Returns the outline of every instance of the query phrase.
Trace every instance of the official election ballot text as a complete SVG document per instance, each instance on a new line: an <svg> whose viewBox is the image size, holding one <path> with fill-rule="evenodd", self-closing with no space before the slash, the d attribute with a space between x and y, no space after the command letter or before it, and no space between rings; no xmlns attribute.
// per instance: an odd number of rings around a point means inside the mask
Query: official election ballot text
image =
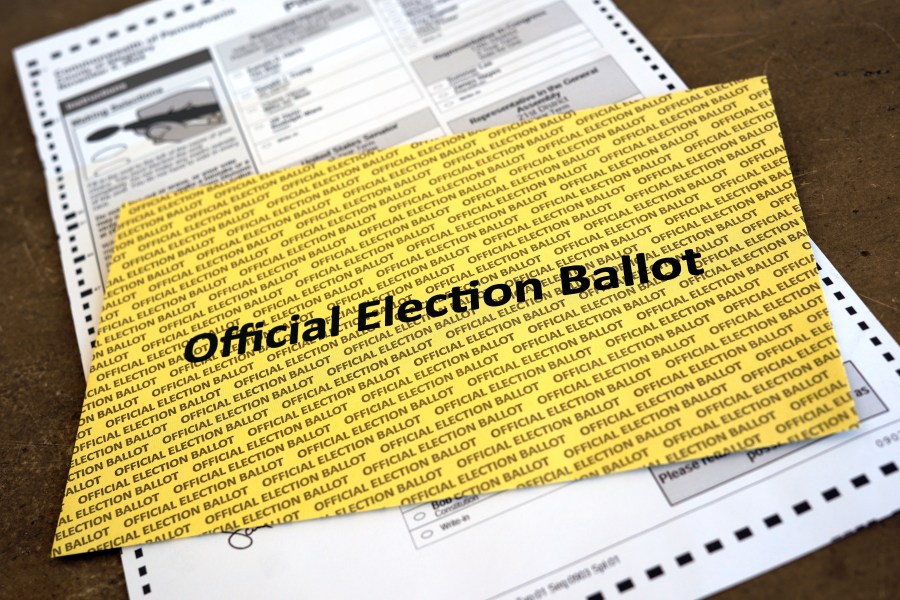
<svg viewBox="0 0 900 600"><path fill-rule="evenodd" d="M483 292L478 289L479 281L472 281L469 288L454 287L447 294L435 294L424 302L414 299L400 301L395 308L395 296L389 295L382 300L369 301L358 304L356 323L358 332L391 326L395 319L402 323L412 323L426 316L440 317L448 314L448 310L458 313L479 310L482 304L491 307L503 306L513 300L520 303L544 299L543 284L539 279L529 278L514 282L515 291L506 283L498 283L488 286ZM291 315L290 323L278 325L263 331L264 321L228 327L221 339L221 357L231 355L233 343L237 343L237 354L253 351L311 342L340 335L340 306L332 306L329 319L315 317L302 322L299 315ZM637 253L634 268L629 255L621 257L622 285L627 286L635 285L635 274L639 283L649 284L651 275L657 281L667 281L682 274L682 259L686 264L686 270L692 275L699 275L704 272L697 262L701 255L689 248L682 257L664 257L654 260L648 271L647 260L643 253ZM581 264L560 267L559 276L562 295L579 294L592 288L599 291L618 288L621 283L616 267L600 267L593 272L593 279L587 277L587 268ZM202 362L214 356L219 346L219 339L216 334L207 332L196 335L189 340L185 348L184 357L191 362ZM198 343L205 343L205 350L197 351Z"/></svg>

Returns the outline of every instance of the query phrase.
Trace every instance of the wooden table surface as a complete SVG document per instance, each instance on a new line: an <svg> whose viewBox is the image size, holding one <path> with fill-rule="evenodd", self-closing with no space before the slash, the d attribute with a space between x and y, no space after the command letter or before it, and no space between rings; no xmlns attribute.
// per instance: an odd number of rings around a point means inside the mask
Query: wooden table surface
<svg viewBox="0 0 900 600"><path fill-rule="evenodd" d="M900 337L898 241L900 225L900 3L896 0L620 0L619 5L691 87L768 74L809 233L894 337ZM9 137L0 147L0 362L0 518L0 598L126 598L126 591L118 551L54 559L49 556L85 387L41 170L10 54L16 46L115 12L131 4L121 0L83 0L78 2L3 0L0 10L0 118ZM787 598L900 598L900 517L895 516L788 565L720 594L724 599Z"/></svg>

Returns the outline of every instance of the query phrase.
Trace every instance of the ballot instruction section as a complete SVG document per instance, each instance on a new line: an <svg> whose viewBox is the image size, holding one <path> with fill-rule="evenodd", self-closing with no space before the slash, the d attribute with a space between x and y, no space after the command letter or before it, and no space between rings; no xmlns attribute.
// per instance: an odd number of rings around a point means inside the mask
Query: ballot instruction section
<svg viewBox="0 0 900 600"><path fill-rule="evenodd" d="M56 555L548 483L806 439L853 427L858 423L818 279L766 81L757 79L595 109L330 161L125 205L120 220L99 335L54 549ZM207 331L224 347L229 334L248 323L259 330L302 325L305 341L257 351L219 350L201 363L186 360L187 341ZM489 292L477 312L449 299L452 291L476 285ZM629 282L625 258L641 256L654 267L647 283ZM501 291L536 279L543 294L515 302ZM675 262L693 252L703 272L674 277ZM574 268L568 287L585 286L583 293L563 294L562 272Z"/></svg>
<svg viewBox="0 0 900 600"><path fill-rule="evenodd" d="M15 49L16 61L46 179L84 371L87 377L105 288L119 207L126 202L289 167L511 122L664 93L684 86L637 30L621 40L625 19L609 20L614 8L579 0L482 0L476 3L408 4L394 0L318 0L314 3L261 0L251 3L221 0L197 5L142 4L115 16L123 35L98 22Z"/></svg>

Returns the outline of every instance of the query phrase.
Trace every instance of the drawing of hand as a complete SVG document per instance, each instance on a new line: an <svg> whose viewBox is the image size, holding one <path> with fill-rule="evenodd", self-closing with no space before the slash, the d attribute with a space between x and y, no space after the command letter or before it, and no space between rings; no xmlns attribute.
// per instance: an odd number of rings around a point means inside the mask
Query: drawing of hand
<svg viewBox="0 0 900 600"><path fill-rule="evenodd" d="M154 104L137 111L138 121L154 120L145 127L134 127L135 132L148 138L156 143L167 142L179 142L204 133L219 126L225 122L222 112L218 107L218 101L212 89L205 88L182 91L169 96ZM216 109L201 115L192 115L185 118L183 111L200 107L212 107ZM172 120L160 118L172 114Z"/></svg>

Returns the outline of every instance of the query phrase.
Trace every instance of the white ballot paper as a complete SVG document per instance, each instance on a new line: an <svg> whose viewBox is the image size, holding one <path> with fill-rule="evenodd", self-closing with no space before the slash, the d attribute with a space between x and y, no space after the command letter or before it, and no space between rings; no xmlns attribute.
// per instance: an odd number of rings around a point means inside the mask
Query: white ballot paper
<svg viewBox="0 0 900 600"><path fill-rule="evenodd" d="M577 109L685 89L684 84L612 2L601 0L443 2L402 0L206 0L190 3L154 2L17 49L15 57L47 183L83 364L88 371L118 208L125 201L292 165ZM822 255L817 253L831 315L862 423L860 430L827 439L554 486L432 502L364 514L206 536L123 549L123 564L131 597L235 597L534 598L691 597L711 593L808 552L900 507L900 432L897 345Z"/></svg>

